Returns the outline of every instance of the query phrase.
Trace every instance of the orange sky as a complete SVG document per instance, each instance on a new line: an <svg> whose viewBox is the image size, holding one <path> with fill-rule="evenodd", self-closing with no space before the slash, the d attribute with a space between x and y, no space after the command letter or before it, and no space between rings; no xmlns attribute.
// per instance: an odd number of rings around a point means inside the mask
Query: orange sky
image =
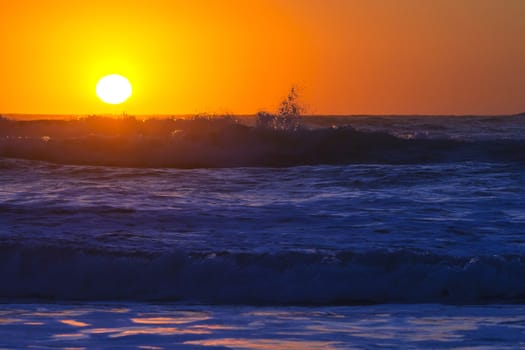
<svg viewBox="0 0 525 350"><path fill-rule="evenodd" d="M525 112L525 1L521 0L184 0L94 0L84 1L46 0L0 0L0 113L86 114L127 112L131 114L248 113L274 108L292 84L299 86L311 114L497 114ZM126 104L117 107L105 105L94 94L98 78L111 73L123 74L133 82L134 95Z"/></svg>

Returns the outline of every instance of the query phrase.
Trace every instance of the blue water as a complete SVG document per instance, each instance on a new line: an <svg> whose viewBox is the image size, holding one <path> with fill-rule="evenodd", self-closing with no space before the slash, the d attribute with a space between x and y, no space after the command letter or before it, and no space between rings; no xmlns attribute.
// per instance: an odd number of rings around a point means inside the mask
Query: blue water
<svg viewBox="0 0 525 350"><path fill-rule="evenodd" d="M69 310L71 301L89 309L97 303L116 303L136 314L144 307L154 314L180 308L206 313L228 328L240 317L247 323L260 321L247 315L270 310L270 320L277 313L295 314L297 307L307 316L299 323L292 317L285 320L292 333L278 337L270 326L247 332L237 331L220 336L224 339L243 339L249 343L205 342L209 337L192 336L188 346L259 349L265 346L285 348L283 344L252 343L258 337L278 341L292 341L289 348L301 347L298 341L311 341L314 348L366 348L377 340L342 335L354 325L353 312L364 312L363 325L371 334L382 331L383 321L368 321L382 313L391 322L425 322L441 306L453 315L437 321L455 329L472 317L494 318L489 329L495 341L478 339L476 345L497 348L523 346L525 335L523 319L514 320L525 301L525 168L519 147L525 139L523 118L497 119L474 119L477 130L471 133L463 118L454 126L449 119L421 119L356 119L350 132L337 137L356 135L373 143L391 136L403 143L391 142L357 157L359 148L334 160L329 156L301 158L295 154L285 159L297 165L283 167L253 166L206 168L110 167L90 164L88 155L78 164L68 164L72 154L66 147L59 164L48 162L46 150L36 152L34 147L47 147L47 139L39 146L31 139L17 138L15 143L31 143L31 152L21 156L29 159L0 158L0 296L5 304L0 307L0 334L22 327L20 322L1 322L2 318L36 322L35 308L44 308L52 300L60 310ZM323 327L329 335L315 331L317 312L330 317L332 311L344 316ZM472 337L463 332L455 347L469 345L469 339L479 338L484 326L480 320ZM90 345L95 333L87 332L68 346ZM393 339L407 339L401 329L388 327ZM34 341L39 342L54 331L49 323ZM445 343L412 343L416 347L450 347ZM410 150L418 149L430 157L411 157ZM5 139L0 152L9 152L12 139ZM89 151L104 155L105 149L90 146ZM16 341L0 343L0 347L16 347ZM305 132L294 144L309 141ZM397 161L379 161L394 153ZM117 317L119 328L131 326ZM154 346L156 336L141 345ZM401 346L394 341L384 348ZM482 305L472 313L472 304ZM359 161L371 153L369 161ZM432 145L440 146L434 155ZM108 322L106 313L101 322Z"/></svg>
<svg viewBox="0 0 525 350"><path fill-rule="evenodd" d="M518 349L525 347L525 310L523 306L380 305L370 306L307 308L303 307L199 306L192 306L133 304L108 304L92 303L87 305L83 304L7 305L0 312L0 346L5 349L23 348L57 349L251 349L321 350L366 349Z"/></svg>

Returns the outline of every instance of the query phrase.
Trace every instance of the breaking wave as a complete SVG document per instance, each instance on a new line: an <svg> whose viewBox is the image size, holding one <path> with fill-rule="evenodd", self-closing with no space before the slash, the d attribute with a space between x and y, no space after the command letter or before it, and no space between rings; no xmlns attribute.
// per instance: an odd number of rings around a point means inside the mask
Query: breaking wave
<svg viewBox="0 0 525 350"><path fill-rule="evenodd" d="M262 128L241 124L232 119L220 118L216 120L148 121L143 123L136 121L94 121L90 123L83 121L25 122L3 121L0 130L0 157L19 158L67 164L142 167L205 168L253 166L281 166L366 163L405 164L470 161L503 162L525 162L525 139L482 139L472 140L443 137L404 137L385 131L372 131L358 130L350 126L321 127L291 131Z"/></svg>
<svg viewBox="0 0 525 350"><path fill-rule="evenodd" d="M176 252L161 255L131 254L76 250L50 247L11 247L2 247L0 258L0 272L2 279L0 294L1 298L77 300L91 301L96 300L176 301L197 303L269 305L343 305L377 303L417 303L428 302L465 304L499 302L523 302L525 298L525 261L523 256L495 256L457 257L405 250L392 251L380 250L363 253L344 251L332 254L319 252L240 253L227 252L201 253Z"/></svg>

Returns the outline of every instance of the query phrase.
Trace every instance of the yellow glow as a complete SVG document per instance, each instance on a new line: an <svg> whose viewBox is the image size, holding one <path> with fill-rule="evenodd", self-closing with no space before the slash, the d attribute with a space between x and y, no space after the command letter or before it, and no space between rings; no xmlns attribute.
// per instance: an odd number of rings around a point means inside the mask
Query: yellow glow
<svg viewBox="0 0 525 350"><path fill-rule="evenodd" d="M116 74L111 74L100 79L96 87L96 93L99 98L104 102L110 104L120 104L128 100L132 93L132 88L131 84L128 79L123 76Z"/></svg>
<svg viewBox="0 0 525 350"><path fill-rule="evenodd" d="M309 114L493 114L518 113L524 111L525 57L525 0L431 1L409 0L386 1L328 0L152 0L91 0L87 1L41 0L0 1L0 113L61 114L75 115L120 113L124 110L131 115L163 115L209 113L216 114L252 114L262 110L273 110L292 85L300 87ZM101 102L93 91L100 77L117 72L133 82L133 97L121 108Z"/></svg>

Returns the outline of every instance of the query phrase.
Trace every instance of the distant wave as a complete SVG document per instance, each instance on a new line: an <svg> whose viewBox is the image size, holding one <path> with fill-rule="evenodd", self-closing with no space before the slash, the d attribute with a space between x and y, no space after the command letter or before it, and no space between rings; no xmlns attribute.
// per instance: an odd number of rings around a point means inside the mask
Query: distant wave
<svg viewBox="0 0 525 350"><path fill-rule="evenodd" d="M26 298L68 300L132 300L149 301L157 300L220 304L284 305L343 305L377 303L500 303L525 302L525 256L502 256L456 257L404 250L398 251L377 250L366 253L341 252L333 254L323 253L285 252L272 254L256 253L190 253L181 251L163 255L125 254L91 251L82 251L52 247L2 247L0 251L0 272L2 279L0 286L0 298Z"/></svg>
<svg viewBox="0 0 525 350"><path fill-rule="evenodd" d="M367 163L403 164L472 161L503 162L525 162L525 140L511 139L460 140L447 138L409 138L397 137L385 132L374 132L360 131L348 126L299 130L292 132L259 128L228 122L213 122L205 123L195 122L182 125L180 130L164 130L159 126L150 133L139 134L128 130L119 134L86 134L70 131L72 136L35 136L34 130L17 136L15 132L3 130L4 136L0 136L0 157L19 158L54 162L63 164L147 167L202 168L253 166L280 166ZM40 135L45 131L39 130Z"/></svg>

